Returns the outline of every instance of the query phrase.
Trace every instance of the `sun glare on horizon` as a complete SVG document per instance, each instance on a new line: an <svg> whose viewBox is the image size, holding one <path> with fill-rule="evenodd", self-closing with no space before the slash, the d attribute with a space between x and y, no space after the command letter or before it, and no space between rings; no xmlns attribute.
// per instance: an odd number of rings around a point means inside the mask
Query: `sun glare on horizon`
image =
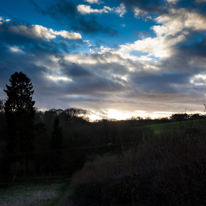
<svg viewBox="0 0 206 206"><path fill-rule="evenodd" d="M124 111L120 111L113 109L109 109L107 110L103 110L104 114L101 112L92 111L92 113L88 115L89 118L91 122L92 122L104 119L113 120L126 120L134 117L149 118L154 119L159 118L163 118L167 117L169 118L172 114L181 113L194 114L198 114L196 113L203 115L206 113L202 111L184 112L177 112L157 111L149 113L150 112L140 111L136 110L135 112Z"/></svg>

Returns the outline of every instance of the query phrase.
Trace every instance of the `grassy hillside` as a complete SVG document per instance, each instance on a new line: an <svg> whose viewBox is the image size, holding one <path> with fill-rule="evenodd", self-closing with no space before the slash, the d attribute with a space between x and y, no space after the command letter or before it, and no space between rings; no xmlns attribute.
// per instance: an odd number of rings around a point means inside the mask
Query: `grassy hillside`
<svg viewBox="0 0 206 206"><path fill-rule="evenodd" d="M177 128L177 129L186 128L197 128L202 127L206 124L206 120L202 119L204 120L192 120L177 122L164 123L160 124L154 124L148 125L145 127L151 129L157 134L166 129Z"/></svg>

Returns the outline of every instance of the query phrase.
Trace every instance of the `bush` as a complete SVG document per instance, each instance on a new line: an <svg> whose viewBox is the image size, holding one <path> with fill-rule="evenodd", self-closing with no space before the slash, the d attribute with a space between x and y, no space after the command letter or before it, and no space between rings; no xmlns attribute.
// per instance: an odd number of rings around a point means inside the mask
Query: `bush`
<svg viewBox="0 0 206 206"><path fill-rule="evenodd" d="M107 154L102 156L98 156L94 161L86 163L83 169L79 171L72 177L71 186L73 193L73 199L80 205L155 205L159 206L164 205L206 205L206 197L203 192L206 191L206 152L205 148L206 140L205 131L191 135L184 129L171 129L164 130L159 137L158 136L143 143L137 147L130 148L122 154ZM81 191L80 193L76 191Z"/></svg>

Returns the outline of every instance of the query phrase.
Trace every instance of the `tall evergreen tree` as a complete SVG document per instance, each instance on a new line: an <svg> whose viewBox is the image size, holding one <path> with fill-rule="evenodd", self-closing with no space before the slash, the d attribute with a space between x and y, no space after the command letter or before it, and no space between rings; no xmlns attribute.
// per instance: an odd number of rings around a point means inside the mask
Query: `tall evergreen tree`
<svg viewBox="0 0 206 206"><path fill-rule="evenodd" d="M21 161L24 165L25 171L26 173L26 167L28 160L31 156L30 154L33 150L33 144L34 136L33 132L34 128L34 121L35 109L34 107L35 101L32 100L32 96L34 92L33 87L31 81L24 73L20 72L15 72L11 77L9 81L12 86L6 85L5 93L7 94L7 98L5 102L5 110L8 128L8 133L7 152L10 157L11 155L10 161Z"/></svg>
<svg viewBox="0 0 206 206"><path fill-rule="evenodd" d="M0 100L0 112L3 112L4 110L4 105L3 100Z"/></svg>

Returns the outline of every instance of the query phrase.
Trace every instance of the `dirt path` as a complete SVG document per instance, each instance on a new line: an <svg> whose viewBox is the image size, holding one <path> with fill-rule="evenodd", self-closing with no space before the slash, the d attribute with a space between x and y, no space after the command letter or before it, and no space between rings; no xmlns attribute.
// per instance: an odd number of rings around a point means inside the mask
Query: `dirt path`
<svg viewBox="0 0 206 206"><path fill-rule="evenodd" d="M26 206L30 205L37 206L41 206L45 204L50 201L57 195L59 187L62 185L60 184L52 184L48 185L34 185L26 186L22 185L16 186L9 188L0 190L0 206Z"/></svg>

